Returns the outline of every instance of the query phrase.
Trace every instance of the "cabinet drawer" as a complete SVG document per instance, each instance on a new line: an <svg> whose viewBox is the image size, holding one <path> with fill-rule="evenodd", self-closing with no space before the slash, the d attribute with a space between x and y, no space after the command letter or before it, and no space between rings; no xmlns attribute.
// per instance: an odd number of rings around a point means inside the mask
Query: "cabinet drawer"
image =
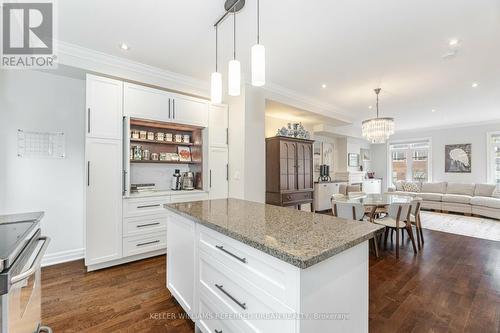
<svg viewBox="0 0 500 333"><path fill-rule="evenodd" d="M276 299L292 308L296 308L297 302L296 296L294 292L298 286L298 269L234 240L230 238L215 232L205 227L200 226L199 241L199 250L206 253L212 258L216 259L230 269L244 276L244 278Z"/></svg>
<svg viewBox="0 0 500 333"><path fill-rule="evenodd" d="M197 327L204 333L209 333L220 332L224 333L228 332L235 333L255 332L250 327L240 320L233 320L226 315L231 313L231 311L223 306L220 299L203 291L200 295L198 306L198 311L201 315L199 320L197 323Z"/></svg>
<svg viewBox="0 0 500 333"><path fill-rule="evenodd" d="M123 228L123 237L135 236L144 234L153 233L166 232L166 223L167 217L164 213L163 215L142 217L128 218L124 219Z"/></svg>
<svg viewBox="0 0 500 333"><path fill-rule="evenodd" d="M184 194L176 195L172 195L171 198L171 203L187 202L205 200L209 199L208 198L208 193L203 192L201 193Z"/></svg>
<svg viewBox="0 0 500 333"><path fill-rule="evenodd" d="M132 217L136 217L148 215L166 214L167 213L163 206L165 204L170 202L170 196L165 197L145 198L124 199L123 207L123 218Z"/></svg>
<svg viewBox="0 0 500 333"><path fill-rule="evenodd" d="M294 311L249 282L241 275L229 269L223 264L211 257L203 251L199 252L199 268L200 288L207 297L219 299L231 313L238 314L246 318L240 321L241 326L247 325L251 327L255 327L255 332L295 332L295 320L267 320L259 318L259 314L273 313L286 314L292 314Z"/></svg>
<svg viewBox="0 0 500 333"><path fill-rule="evenodd" d="M313 196L313 192L297 192L295 193L283 193L282 196L282 202L285 204L290 203L299 202L307 200L312 200Z"/></svg>
<svg viewBox="0 0 500 333"><path fill-rule="evenodd" d="M123 238L123 256L130 256L166 248L166 231L162 231L157 233Z"/></svg>

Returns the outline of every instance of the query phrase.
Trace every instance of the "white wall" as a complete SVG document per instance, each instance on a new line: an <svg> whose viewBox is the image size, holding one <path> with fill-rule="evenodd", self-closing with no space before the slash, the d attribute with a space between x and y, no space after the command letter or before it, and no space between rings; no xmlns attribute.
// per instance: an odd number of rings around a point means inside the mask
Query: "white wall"
<svg viewBox="0 0 500 333"><path fill-rule="evenodd" d="M441 181L467 183L487 183L487 132L500 131L500 123L494 123L482 125L436 129L414 131L398 132L391 138L391 141L400 140L406 140L428 138L432 139L432 182ZM471 165L472 169L472 173L445 173L444 167L445 153L445 145L450 144L461 144L463 143L472 143L472 150ZM387 168L388 161L386 145L372 145L372 167L377 166L377 175L387 178Z"/></svg>
<svg viewBox="0 0 500 333"><path fill-rule="evenodd" d="M11 71L0 71L0 101L1 127L0 198L0 214L35 211L45 211L45 218L41 221L42 232L53 239L47 251L46 260L56 260L61 256L83 257L84 235L84 121L85 99L85 81L34 71ZM66 159L47 159L21 158L17 156L17 129L46 132L61 131L65 133L66 143Z"/></svg>

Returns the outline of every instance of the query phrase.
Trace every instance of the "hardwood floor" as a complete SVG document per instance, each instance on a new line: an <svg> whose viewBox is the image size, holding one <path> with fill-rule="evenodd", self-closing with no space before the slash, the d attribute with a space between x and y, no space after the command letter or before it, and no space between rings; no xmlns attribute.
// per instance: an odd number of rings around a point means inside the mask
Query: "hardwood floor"
<svg viewBox="0 0 500 333"><path fill-rule="evenodd" d="M166 288L165 261L165 255L93 272L86 273L83 260L42 268L42 322L53 329L54 333L65 332L158 332L181 333L194 331L194 326L192 322L181 317L185 314Z"/></svg>
<svg viewBox="0 0 500 333"><path fill-rule="evenodd" d="M370 258L370 332L500 332L500 242L496 242L428 230L424 230L425 244L422 252L414 256L410 245L405 241L405 248L400 251L400 259L396 260L394 250L381 251L381 259ZM44 268L42 272L43 293L42 298L42 322L52 327L55 333L64 332L194 332L194 327L191 321L181 318L182 310L165 287L165 257L162 256L86 274L82 261L78 261Z"/></svg>

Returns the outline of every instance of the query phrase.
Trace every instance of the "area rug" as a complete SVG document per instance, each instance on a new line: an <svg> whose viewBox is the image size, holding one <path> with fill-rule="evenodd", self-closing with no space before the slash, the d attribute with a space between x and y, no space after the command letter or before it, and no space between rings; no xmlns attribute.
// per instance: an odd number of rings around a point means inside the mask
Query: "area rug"
<svg viewBox="0 0 500 333"><path fill-rule="evenodd" d="M445 214L425 211L421 211L422 224L423 228L438 231L462 235L472 237L496 241L500 241L500 221L486 218L472 217L454 214Z"/></svg>

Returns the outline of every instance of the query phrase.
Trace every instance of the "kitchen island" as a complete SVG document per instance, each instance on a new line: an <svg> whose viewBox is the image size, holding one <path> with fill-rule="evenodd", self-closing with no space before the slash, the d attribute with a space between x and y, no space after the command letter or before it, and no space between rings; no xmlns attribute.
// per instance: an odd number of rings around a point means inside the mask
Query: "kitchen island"
<svg viewBox="0 0 500 333"><path fill-rule="evenodd" d="M371 223L354 221L237 199L221 199L164 205L169 212L167 222L167 287L202 332L368 332L368 242L382 227Z"/></svg>

